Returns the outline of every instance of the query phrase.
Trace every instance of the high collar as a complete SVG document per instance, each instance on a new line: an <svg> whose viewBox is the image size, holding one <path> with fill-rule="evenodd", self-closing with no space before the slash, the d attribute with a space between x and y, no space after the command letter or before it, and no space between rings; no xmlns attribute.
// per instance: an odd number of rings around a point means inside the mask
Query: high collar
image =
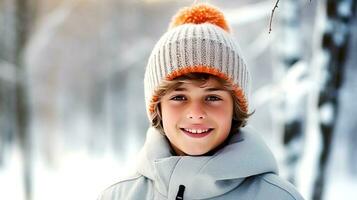
<svg viewBox="0 0 357 200"><path fill-rule="evenodd" d="M269 172L277 173L277 167L276 162L272 154L261 138L254 132L248 132L243 130L238 133L233 135L227 145L211 156L173 156L170 152L170 146L166 138L162 135L154 128L149 128L145 144L139 155L137 172L152 180L158 192L170 199L175 199L180 184L186 187L184 195L184 199L199 199L210 198L221 195L230 191L238 186L247 177L264 173Z"/></svg>

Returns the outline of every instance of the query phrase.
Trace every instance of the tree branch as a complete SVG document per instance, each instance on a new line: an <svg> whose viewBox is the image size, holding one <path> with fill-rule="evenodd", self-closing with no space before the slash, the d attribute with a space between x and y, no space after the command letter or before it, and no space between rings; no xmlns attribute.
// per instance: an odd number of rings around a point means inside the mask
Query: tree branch
<svg viewBox="0 0 357 200"><path fill-rule="evenodd" d="M273 9L272 10L271 17L270 18L269 33L270 34L272 30L271 25L272 27L272 21L274 13L276 8L278 8L278 4L280 0L277 0Z"/></svg>

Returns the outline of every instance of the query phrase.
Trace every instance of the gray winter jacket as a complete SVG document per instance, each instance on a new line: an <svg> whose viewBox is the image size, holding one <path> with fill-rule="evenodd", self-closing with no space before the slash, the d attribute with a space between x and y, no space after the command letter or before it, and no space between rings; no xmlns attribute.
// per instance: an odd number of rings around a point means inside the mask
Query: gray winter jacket
<svg viewBox="0 0 357 200"><path fill-rule="evenodd" d="M99 198L99 200L142 200L149 199L162 200L167 199L171 200L180 199L189 200L189 199L262 200L299 200L303 199L292 185L277 176L277 167L275 159L269 149L258 135L250 131L242 130L231 138L227 146L221 149L211 156L173 156L166 138L153 128L149 128L145 145L140 153L137 168L135 174L111 186L104 191Z"/></svg>

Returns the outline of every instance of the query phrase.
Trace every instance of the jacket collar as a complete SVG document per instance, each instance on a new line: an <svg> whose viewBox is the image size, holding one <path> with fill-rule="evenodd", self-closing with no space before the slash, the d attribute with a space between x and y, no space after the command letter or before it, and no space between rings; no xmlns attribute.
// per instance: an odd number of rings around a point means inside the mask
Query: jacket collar
<svg viewBox="0 0 357 200"><path fill-rule="evenodd" d="M186 188L183 198L194 199L198 199L209 198L221 195L230 191L238 186L247 177L269 172L277 173L277 167L276 162L272 154L261 138L253 132L242 131L234 135L225 147L221 149L211 156L173 156L170 152L170 146L165 136L161 135L156 129L151 127L147 133L147 138L144 147L140 153L137 171L141 174L152 180L158 192L170 199L175 199L179 186L183 184Z"/></svg>

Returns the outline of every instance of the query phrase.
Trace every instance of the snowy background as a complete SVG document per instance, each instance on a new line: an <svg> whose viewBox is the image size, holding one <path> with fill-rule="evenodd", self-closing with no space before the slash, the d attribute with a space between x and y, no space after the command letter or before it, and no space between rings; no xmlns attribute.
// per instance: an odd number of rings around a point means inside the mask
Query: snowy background
<svg viewBox="0 0 357 200"><path fill-rule="evenodd" d="M147 59L155 43L166 30L171 18L180 7L189 5L194 1L182 0L61 0L0 0L0 199L20 200L95 199L104 188L117 181L130 166L136 154L144 143L146 130L149 124L146 115L144 100L143 79ZM281 0L274 14L271 33L269 34L269 19L276 0L210 0L209 2L222 8L242 49L252 75L252 107L255 111L249 122L265 139L279 161L280 174L295 184L306 199L323 200L355 200L357 195L357 78L357 31L356 8L356 0ZM321 161L323 151L327 156ZM315 184L318 179L325 184Z"/></svg>

